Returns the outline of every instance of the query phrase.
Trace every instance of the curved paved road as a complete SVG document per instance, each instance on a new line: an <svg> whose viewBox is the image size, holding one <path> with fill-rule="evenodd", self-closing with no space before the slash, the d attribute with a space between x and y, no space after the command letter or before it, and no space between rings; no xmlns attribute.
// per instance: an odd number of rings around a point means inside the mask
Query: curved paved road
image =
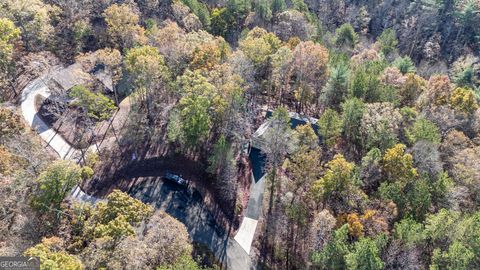
<svg viewBox="0 0 480 270"><path fill-rule="evenodd" d="M244 249L219 226L215 222L209 210L204 207L203 200L201 196L198 192L179 187L176 187L160 180L146 185L136 187L132 193L132 195L143 200L145 202L155 204L156 208L164 210L185 224L191 237L194 241L206 244L214 253L219 260L225 265L227 269L238 270L254 269L250 257ZM48 88L45 83L50 78L47 74L34 80L26 86L22 92L21 107L24 118L31 127L37 130L43 140L58 153L60 158L65 159L78 160L79 154L79 150L74 148L44 122L38 117L35 105L35 99L38 94L46 98L50 95ZM77 185L72 191L71 197L81 201L95 203L101 199L85 194ZM62 67L54 67L53 70L57 70Z"/></svg>

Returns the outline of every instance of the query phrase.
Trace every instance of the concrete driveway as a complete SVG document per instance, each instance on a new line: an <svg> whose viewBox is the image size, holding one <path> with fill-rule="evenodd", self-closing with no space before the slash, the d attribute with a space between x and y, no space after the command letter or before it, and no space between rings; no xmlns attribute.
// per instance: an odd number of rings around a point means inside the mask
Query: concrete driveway
<svg viewBox="0 0 480 270"><path fill-rule="evenodd" d="M50 95L49 89L44 82L49 78L45 75L36 79L28 84L22 92L21 107L22 113L25 120L30 126L38 132L40 136L49 146L53 148L58 155L63 159L71 159L77 156L77 150L71 146L42 120L39 116L36 109L35 102L37 95L47 99Z"/></svg>
<svg viewBox="0 0 480 270"><path fill-rule="evenodd" d="M35 101L39 96L47 99L50 95L50 92L45 82L47 82L50 78L50 74L46 74L29 83L22 91L21 102L21 106L22 114L27 124L37 131L41 138L58 154L61 159L68 159L78 161L81 155L80 150L74 148L61 136L40 118L35 105ZM94 144L88 148L95 151L99 151ZM61 67L57 66L52 68L52 71L56 71L61 70Z"/></svg>

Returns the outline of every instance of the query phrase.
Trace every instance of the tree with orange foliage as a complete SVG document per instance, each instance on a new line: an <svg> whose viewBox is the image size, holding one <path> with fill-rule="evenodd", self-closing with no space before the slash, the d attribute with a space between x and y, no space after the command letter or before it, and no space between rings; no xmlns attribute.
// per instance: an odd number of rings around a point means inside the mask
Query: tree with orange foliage
<svg viewBox="0 0 480 270"><path fill-rule="evenodd" d="M193 70L199 69L208 71L212 69L216 65L220 64L223 59L225 59L230 49L227 43L221 38L217 38L214 42L210 42L202 44L194 49L191 62L189 67Z"/></svg>
<svg viewBox="0 0 480 270"><path fill-rule="evenodd" d="M452 83L447 75L435 75L430 78L428 82L427 89L423 98L421 101L421 107L426 106L432 103L438 106L447 104L452 90Z"/></svg>
<svg viewBox="0 0 480 270"><path fill-rule="evenodd" d="M357 213L347 214L347 220L349 233L352 237L359 238L364 236L364 227L362 223L361 222L360 218Z"/></svg>
<svg viewBox="0 0 480 270"><path fill-rule="evenodd" d="M289 86L289 92L294 96L297 101L297 112L305 112L309 111L310 105L318 106L318 99L320 95L320 91L326 83L328 76L328 59L329 55L328 50L324 47L311 41L300 42L295 48L290 66L288 70Z"/></svg>
<svg viewBox="0 0 480 270"><path fill-rule="evenodd" d="M401 104L405 106L409 106L413 105L415 101L421 93L425 90L427 83L423 78L413 73L407 73L405 76L405 80L402 86L399 91L399 96Z"/></svg>

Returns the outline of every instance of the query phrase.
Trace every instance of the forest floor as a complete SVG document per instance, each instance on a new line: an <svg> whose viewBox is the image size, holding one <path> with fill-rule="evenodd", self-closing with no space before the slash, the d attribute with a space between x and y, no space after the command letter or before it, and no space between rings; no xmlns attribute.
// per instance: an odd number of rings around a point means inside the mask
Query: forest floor
<svg viewBox="0 0 480 270"><path fill-rule="evenodd" d="M83 149L95 143L99 143L105 132L107 132L107 127L110 121L106 120L98 122L87 118L84 113L77 108L68 107L68 103L61 106L61 116L57 116L54 112L59 110L58 106L48 98L46 99L36 99L38 115L45 123L60 135L71 145L77 149Z"/></svg>

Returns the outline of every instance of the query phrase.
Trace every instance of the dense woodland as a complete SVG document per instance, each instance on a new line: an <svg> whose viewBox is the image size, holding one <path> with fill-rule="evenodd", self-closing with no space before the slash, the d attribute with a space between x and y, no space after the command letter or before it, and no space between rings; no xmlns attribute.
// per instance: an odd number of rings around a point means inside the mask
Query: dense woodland
<svg viewBox="0 0 480 270"><path fill-rule="evenodd" d="M480 269L480 0L89 0L1 0L0 5L0 233L0 255L39 256L45 263L42 269L197 269L220 267L194 249L185 226L175 218L114 188L124 175L115 170L127 165L132 152L141 158L177 155L198 165L202 171L195 184L213 199L209 207L219 206L232 229L237 230L249 193L248 146L256 129L267 120L271 127L265 134L266 183L262 213L250 256L258 269ZM126 123L103 152L86 154L80 163L56 159L55 155L24 122L20 108L22 88L54 66L80 63L89 70L100 64L112 78L113 92L100 90L95 84L78 85L67 91L55 92L47 109L53 120L66 119L78 127L76 134L85 134L113 116L124 100L130 101ZM78 184L91 193L105 195L104 200L96 205L80 204L67 199L72 188ZM291 129L289 111L318 119L315 128L308 124ZM72 142L85 147L86 139L71 138ZM91 133L88 143L100 136ZM269 119L264 117L266 111L274 112Z"/></svg>

